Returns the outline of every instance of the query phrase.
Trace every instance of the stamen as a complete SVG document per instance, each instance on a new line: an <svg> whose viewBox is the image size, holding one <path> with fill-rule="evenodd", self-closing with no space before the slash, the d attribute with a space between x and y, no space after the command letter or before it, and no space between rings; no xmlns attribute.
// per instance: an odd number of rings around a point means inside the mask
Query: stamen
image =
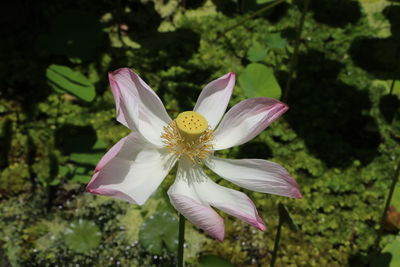
<svg viewBox="0 0 400 267"><path fill-rule="evenodd" d="M206 159L212 152L213 146L212 142L214 138L213 131L208 127L208 123L203 116L196 112L188 111L190 112L184 112L178 115L178 117L167 126L164 127L164 132L160 135L166 148L169 152L175 154L178 158L185 156L193 162L200 163L200 161ZM183 122L183 120L187 120L188 117L192 117L195 123L194 127ZM198 120L201 124L195 121Z"/></svg>

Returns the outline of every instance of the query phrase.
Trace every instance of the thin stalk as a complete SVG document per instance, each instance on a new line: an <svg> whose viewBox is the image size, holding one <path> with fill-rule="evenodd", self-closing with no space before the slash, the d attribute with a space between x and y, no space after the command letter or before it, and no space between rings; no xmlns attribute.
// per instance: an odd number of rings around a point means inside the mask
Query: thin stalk
<svg viewBox="0 0 400 267"><path fill-rule="evenodd" d="M309 0L304 0L304 3L302 13L297 29L297 36L295 42L294 48L294 52L291 58L289 69L289 74L288 79L286 85L286 89L284 93L283 101L286 102L288 98L291 87L291 84L295 67L296 67L301 37L302 32L305 20L305 19L309 4Z"/></svg>
<svg viewBox="0 0 400 267"><path fill-rule="evenodd" d="M285 0L278 0L260 9L248 16L244 18L234 25L228 28L224 31L224 35L225 34L238 26L242 25L244 23L248 20L255 17L272 8L281 3L287 1Z"/></svg>
<svg viewBox="0 0 400 267"><path fill-rule="evenodd" d="M277 254L279 247L280 238L281 234L281 230L283 223L283 217L281 216L281 212L279 212L279 222L277 232L275 238L274 248L271 261L270 267L274 267L276 260Z"/></svg>
<svg viewBox="0 0 400 267"><path fill-rule="evenodd" d="M184 266L184 262L183 258L184 254L184 241L185 223L185 219L183 215L181 213L179 216L179 233L178 242L179 240L178 247L178 254L177 265L178 267L182 267Z"/></svg>
<svg viewBox="0 0 400 267"><path fill-rule="evenodd" d="M390 91L389 94L392 95L393 94L394 86L396 81L397 80L393 79L390 87Z"/></svg>
<svg viewBox="0 0 400 267"><path fill-rule="evenodd" d="M379 244L383 234L383 228L387 214L388 209L391 202L392 197L395 189L396 183L397 183L399 179L400 169L400 160L399 160L395 173L392 179L392 182L390 187L389 192L382 214L380 222L380 227L378 233L377 239L375 241L375 248L377 249L379 246Z"/></svg>

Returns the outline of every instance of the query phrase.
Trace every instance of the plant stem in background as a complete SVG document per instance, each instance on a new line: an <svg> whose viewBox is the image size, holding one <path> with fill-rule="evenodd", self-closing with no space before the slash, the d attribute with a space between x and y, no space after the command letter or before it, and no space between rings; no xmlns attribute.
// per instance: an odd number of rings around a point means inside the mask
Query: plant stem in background
<svg viewBox="0 0 400 267"><path fill-rule="evenodd" d="M300 44L301 36L305 20L305 18L308 8L309 4L309 0L304 0L303 8L301 17L296 32L297 30L297 35L294 46L294 52L291 58L289 69L289 73L283 98L283 102L287 102L291 86L294 70L297 64L298 53Z"/></svg>
<svg viewBox="0 0 400 267"><path fill-rule="evenodd" d="M274 267L277 255L277 254L279 247L280 238L282 225L283 225L283 217L280 211L279 212L279 222L277 232L275 238L274 248L271 261L270 267Z"/></svg>
<svg viewBox="0 0 400 267"><path fill-rule="evenodd" d="M379 246L380 241L382 237L383 232L383 228L385 220L387 216L387 212L395 189L395 187L399 179L400 169L400 160L399 160L395 173L392 179L392 181L389 192L382 214L380 222L380 227L379 229L377 238L376 238L374 247L376 250Z"/></svg>
<svg viewBox="0 0 400 267"><path fill-rule="evenodd" d="M281 3L285 2L287 0L278 0L256 11L250 15L244 18L234 25L226 29L223 33L224 34L241 25L246 22L246 21L255 17L272 8Z"/></svg>
<svg viewBox="0 0 400 267"><path fill-rule="evenodd" d="M183 215L181 213L179 216L179 226L178 249L178 253L177 266L179 267L183 267L184 265L183 266L184 260L183 262L184 250L184 241L185 223L185 219Z"/></svg>
<svg viewBox="0 0 400 267"><path fill-rule="evenodd" d="M389 94L392 95L393 94L394 86L396 81L397 80L393 79L390 87L390 91Z"/></svg>

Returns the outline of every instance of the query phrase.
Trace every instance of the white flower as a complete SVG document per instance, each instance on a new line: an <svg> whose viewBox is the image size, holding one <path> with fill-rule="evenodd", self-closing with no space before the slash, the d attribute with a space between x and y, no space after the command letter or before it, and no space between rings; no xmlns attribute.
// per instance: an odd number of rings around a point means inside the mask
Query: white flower
<svg viewBox="0 0 400 267"><path fill-rule="evenodd" d="M109 74L110 83L116 104L117 120L133 132L122 139L108 151L98 164L92 179L87 186L87 191L96 194L105 195L142 205L157 188L177 161L179 161L177 175L174 183L167 192L173 206L190 221L221 242L224 237L224 221L211 207L218 208L231 215L241 219L261 230L266 228L252 201L242 192L220 186L207 177L202 168L203 163L218 175L239 186L259 192L297 198L302 197L296 182L283 167L275 163L259 159L226 159L214 157L214 151L224 149L243 144L252 139L288 109L286 104L271 98L255 98L242 101L229 110L221 121L226 109L235 84L235 73L229 73L207 85L202 91L193 110L182 113L174 120L169 117L161 101L155 93L137 74L126 68L122 68Z"/></svg>

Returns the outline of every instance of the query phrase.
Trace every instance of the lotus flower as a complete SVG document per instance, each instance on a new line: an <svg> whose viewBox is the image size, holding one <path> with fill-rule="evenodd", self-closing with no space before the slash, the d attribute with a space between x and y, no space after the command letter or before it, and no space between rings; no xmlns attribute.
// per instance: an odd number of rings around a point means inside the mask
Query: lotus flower
<svg viewBox="0 0 400 267"><path fill-rule="evenodd" d="M263 231L266 227L253 202L242 192L221 186L210 179L203 170L202 165L206 166L218 175L235 184L244 188L260 192L296 198L302 197L296 182L283 167L270 161L258 159L227 159L214 156L214 152L220 150L243 144L254 138L283 113L289 109L286 104L271 98L254 98L245 100L232 107L224 116L235 84L235 73L229 73L210 83L203 89L193 110L180 113L175 120L171 119L158 96L137 74L125 67L108 74L116 106L117 120L132 131L129 135L123 138L106 153L95 168L94 174L86 189L90 193L109 196L141 205L148 199L161 183L173 166L178 162L178 168L176 178L168 193L172 205L188 220L219 241L224 240L224 222L212 207L217 208L250 224Z"/></svg>

